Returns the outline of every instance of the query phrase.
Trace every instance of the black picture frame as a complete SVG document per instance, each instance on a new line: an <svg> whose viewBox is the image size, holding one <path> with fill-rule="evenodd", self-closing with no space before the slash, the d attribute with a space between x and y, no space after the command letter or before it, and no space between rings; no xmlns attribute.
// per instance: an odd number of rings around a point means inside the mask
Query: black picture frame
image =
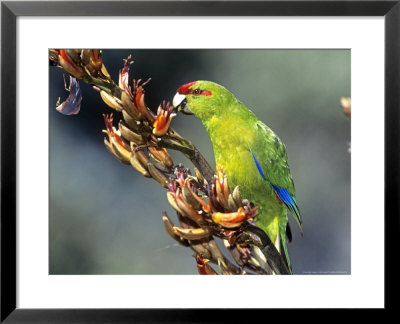
<svg viewBox="0 0 400 324"><path fill-rule="evenodd" d="M385 20L385 188L378 188L371 186L371 190L385 190L385 309L392 309L395 305L395 290L399 282L393 259L398 254L397 245L394 239L399 236L399 162L400 149L399 145L400 71L400 1L295 1L131 1L127 2L111 1L97 2L95 7L92 2L78 1L65 2L55 1L2 1L1 6L1 318L1 322L10 323L76 323L99 322L105 323L150 322L223 322L235 319L242 310L217 310L212 312L201 310L119 309L16 309L16 164L16 52L16 19L20 16L250 16L384 16ZM252 310L254 319L265 317L264 310ZM370 258L373 267L374 255Z"/></svg>

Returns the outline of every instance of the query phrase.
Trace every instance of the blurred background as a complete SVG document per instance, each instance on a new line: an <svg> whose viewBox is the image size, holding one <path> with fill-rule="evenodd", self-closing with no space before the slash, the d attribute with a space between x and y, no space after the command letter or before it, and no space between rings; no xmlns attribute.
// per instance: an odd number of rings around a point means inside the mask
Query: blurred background
<svg viewBox="0 0 400 324"><path fill-rule="evenodd" d="M339 101L341 96L350 96L350 50L107 50L103 52L103 62L116 83L124 59L132 52L135 63L131 66L130 78L153 79L145 88L147 105L155 111L162 100L172 100L177 88L184 83L200 79L214 81L224 86L248 107L282 139L288 151L290 167L297 191L297 201L302 214L304 236L291 216L293 240L288 247L294 274L350 274L351 268L350 165L351 157L347 150L350 137L350 123L342 112ZM121 164L103 147L104 125L102 114L114 112L116 125L121 116L105 105L97 92L81 82L83 97L80 114L73 116L62 115L55 109L58 96L63 102L69 94L65 91L61 68L50 67L49 77L50 143L50 274L197 274L196 263L191 250L177 245L165 231L161 217L162 211L166 210L173 220L175 214L169 206L164 189L153 180L140 176L132 167ZM210 141L200 121L193 116L179 114L171 124L179 133L193 142L211 164L215 165ZM191 164L178 153L171 153L175 163L181 162L192 168Z"/></svg>

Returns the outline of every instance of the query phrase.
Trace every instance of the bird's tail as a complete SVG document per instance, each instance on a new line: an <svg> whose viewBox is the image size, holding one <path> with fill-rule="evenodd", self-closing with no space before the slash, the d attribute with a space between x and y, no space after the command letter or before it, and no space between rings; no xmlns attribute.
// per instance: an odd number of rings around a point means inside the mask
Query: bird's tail
<svg viewBox="0 0 400 324"><path fill-rule="evenodd" d="M283 210L283 213L280 218L279 227L279 246L280 247L276 246L285 262L290 274L292 274L292 270L289 256L287 246L287 238L290 242L291 238L291 232L288 221L288 215L287 210Z"/></svg>
<svg viewBox="0 0 400 324"><path fill-rule="evenodd" d="M284 231L280 231L280 252L289 270L290 274L292 274L292 270L291 266L288 252L287 247L286 234L286 230Z"/></svg>

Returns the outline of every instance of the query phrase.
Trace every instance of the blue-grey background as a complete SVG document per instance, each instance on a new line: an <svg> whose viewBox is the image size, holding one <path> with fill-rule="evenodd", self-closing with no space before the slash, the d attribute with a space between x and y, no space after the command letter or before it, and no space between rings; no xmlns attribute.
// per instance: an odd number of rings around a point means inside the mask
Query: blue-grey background
<svg viewBox="0 0 400 324"><path fill-rule="evenodd" d="M350 219L350 155L347 150L350 139L350 123L342 113L339 103L340 96L350 96L350 50L103 50L103 61L115 81L126 57L132 52L135 62L131 67L131 78L153 79L145 88L147 105L155 110L162 100L172 100L177 88L187 82L200 79L210 80L223 85L245 104L264 122L273 129L286 144L291 169L297 192L297 199L303 218L303 238L292 218L293 242L288 246L294 274L321 273L350 273ZM118 162L103 146L104 126L102 114L113 112L102 101L98 93L81 82L83 97L80 115L66 117L55 110L57 98L65 99L68 94L64 88L61 68L50 67L50 261L49 274L197 274L196 265L190 249L177 246L164 230L161 215L163 209L174 215L166 199L165 191L155 181L142 177L132 168ZM213 166L214 161L210 140L198 119L180 114L173 121L173 127L184 136L190 138ZM173 154L175 163L184 162L188 167L190 163L178 154ZM114 112L116 123L121 117Z"/></svg>

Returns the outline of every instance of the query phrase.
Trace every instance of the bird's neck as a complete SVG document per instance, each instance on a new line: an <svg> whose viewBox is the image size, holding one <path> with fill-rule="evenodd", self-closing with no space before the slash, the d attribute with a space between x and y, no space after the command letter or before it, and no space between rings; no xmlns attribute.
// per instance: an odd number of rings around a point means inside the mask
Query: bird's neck
<svg viewBox="0 0 400 324"><path fill-rule="evenodd" d="M223 113L217 115L213 115L208 118L202 120L203 124L211 137L217 134L222 135L220 134L232 133L236 132L240 129L244 128L251 127L257 119L257 118L248 108L238 101L230 103L224 110L223 108Z"/></svg>
<svg viewBox="0 0 400 324"><path fill-rule="evenodd" d="M228 112L223 116L214 116L203 122L204 125L211 139L215 157L217 164L222 160L227 158L225 155L235 152L239 152L239 150L247 150L252 144L255 138L255 122L257 119L254 114L243 105L239 103L237 105L225 110Z"/></svg>

